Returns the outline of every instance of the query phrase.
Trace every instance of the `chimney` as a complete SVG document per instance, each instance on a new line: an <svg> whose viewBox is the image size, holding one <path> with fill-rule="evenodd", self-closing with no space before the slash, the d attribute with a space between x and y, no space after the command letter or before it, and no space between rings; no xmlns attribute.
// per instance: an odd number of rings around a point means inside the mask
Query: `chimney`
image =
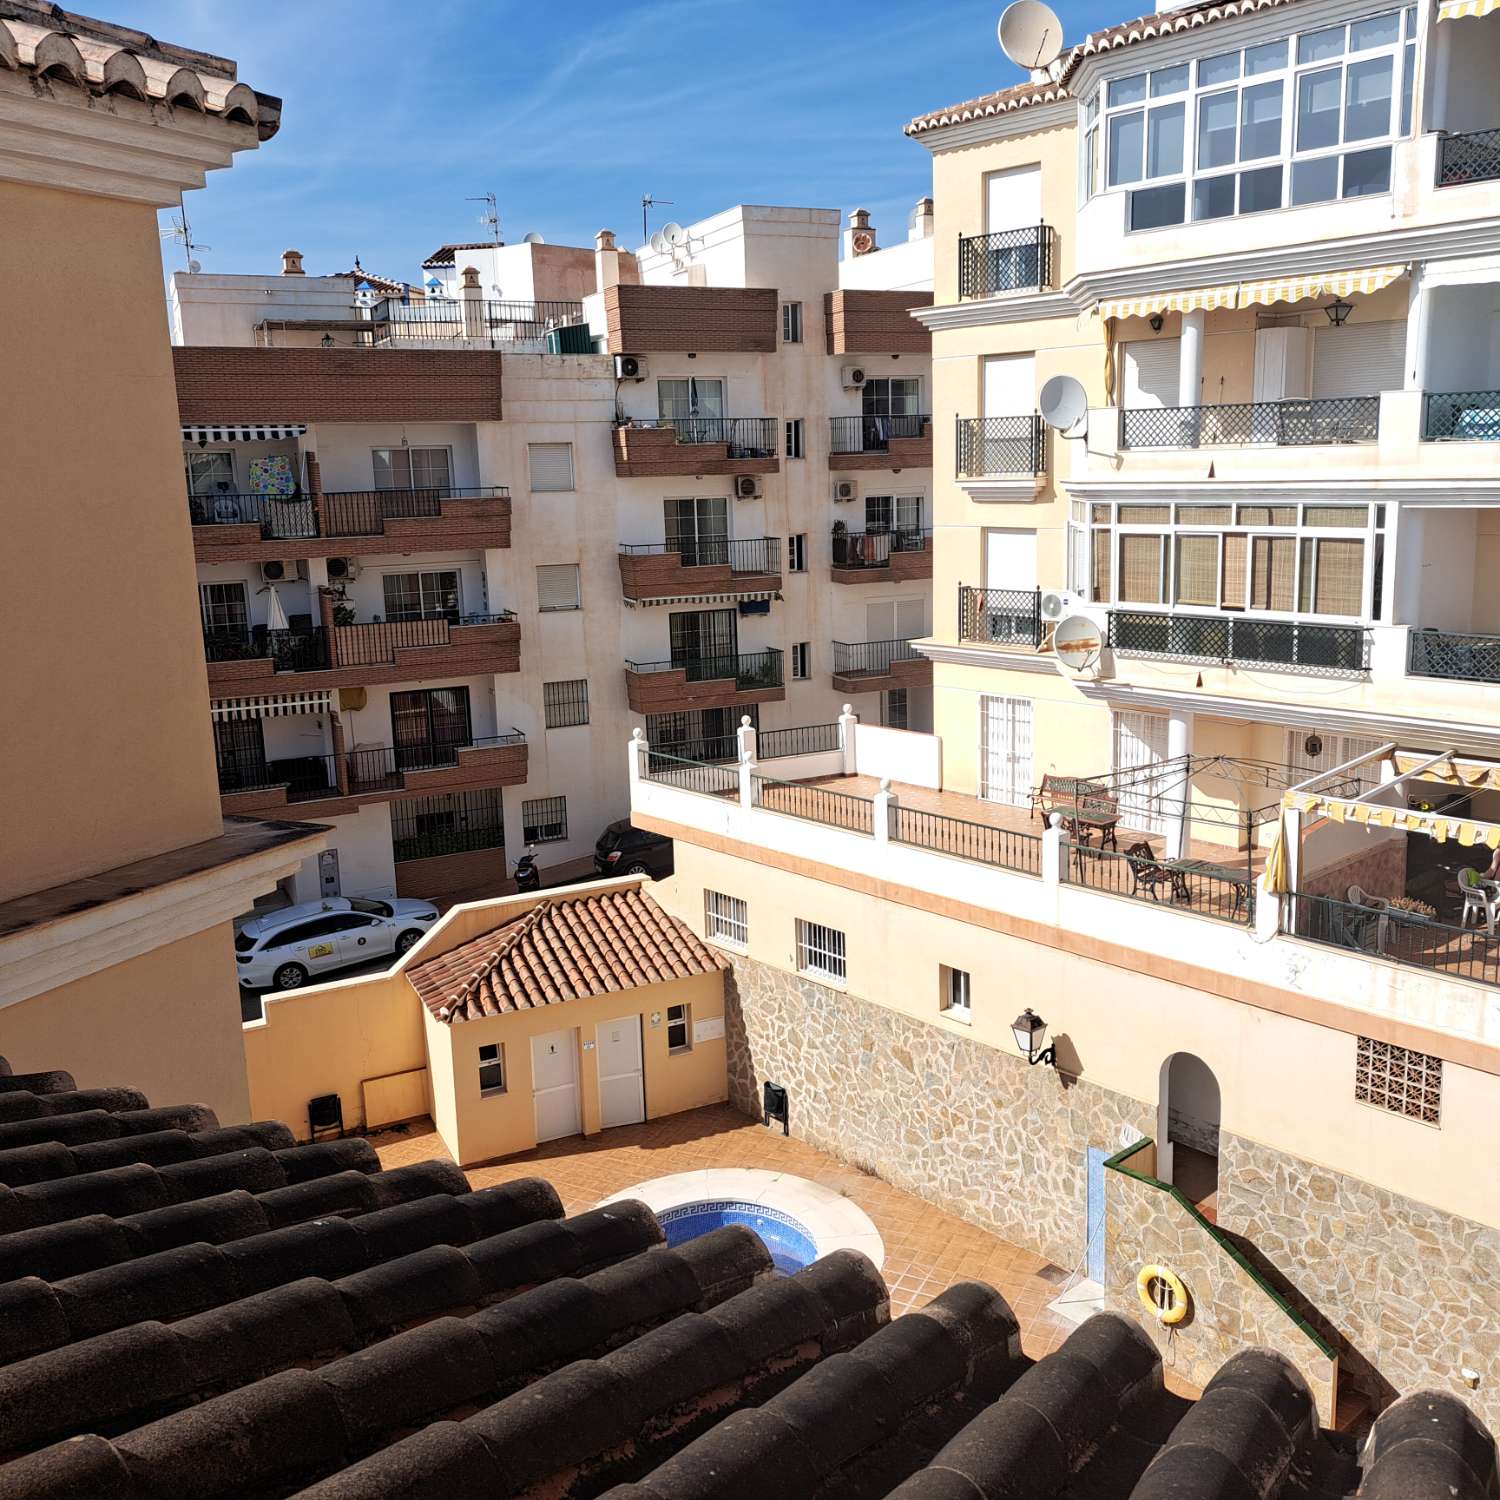
<svg viewBox="0 0 1500 1500"><path fill-rule="evenodd" d="M917 201L909 233L909 240L919 240L933 236L934 231L934 200L925 196Z"/></svg>
<svg viewBox="0 0 1500 1500"><path fill-rule="evenodd" d="M291 276L300 276L305 274L302 262L303 258L302 252L290 248L282 253L282 275Z"/></svg>
<svg viewBox="0 0 1500 1500"><path fill-rule="evenodd" d="M876 232L870 223L869 211L860 207L849 213L849 225L844 234L844 250L846 259L866 254L876 249Z"/></svg>
<svg viewBox="0 0 1500 1500"><path fill-rule="evenodd" d="M620 253L617 247L614 232L608 229L602 229L595 235L595 250L596 289L601 293L621 282Z"/></svg>

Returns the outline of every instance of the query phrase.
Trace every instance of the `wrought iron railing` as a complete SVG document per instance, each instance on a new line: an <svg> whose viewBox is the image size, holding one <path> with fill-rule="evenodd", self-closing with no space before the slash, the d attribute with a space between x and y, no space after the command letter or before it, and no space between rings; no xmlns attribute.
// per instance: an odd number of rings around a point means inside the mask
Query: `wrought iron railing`
<svg viewBox="0 0 1500 1500"><path fill-rule="evenodd" d="M849 643L833 641L834 673L840 676L882 676L891 674L893 662L922 659L921 654L913 647L911 639L902 638L882 641Z"/></svg>
<svg viewBox="0 0 1500 1500"><path fill-rule="evenodd" d="M1422 438L1428 441L1500 441L1500 390L1429 393L1424 397Z"/></svg>
<svg viewBox="0 0 1500 1500"><path fill-rule="evenodd" d="M627 671L638 674L649 674L682 671L690 682L733 678L738 689L749 690L781 687L783 683L783 652L777 648L768 648L758 652L735 654L722 654L648 662L625 661Z"/></svg>
<svg viewBox="0 0 1500 1500"><path fill-rule="evenodd" d="M645 773L648 779L665 782L680 789L717 797L737 797L739 786L739 773L736 766L710 762L668 753L651 746L647 751Z"/></svg>
<svg viewBox="0 0 1500 1500"><path fill-rule="evenodd" d="M396 862L470 852L490 848L504 848L502 801L499 789L482 789L395 801L391 805L393 858Z"/></svg>
<svg viewBox="0 0 1500 1500"><path fill-rule="evenodd" d="M777 458L777 419L770 417L724 417L674 416L655 418L630 418L623 423L626 427L652 429L661 428L673 430L678 444L726 444L729 459Z"/></svg>
<svg viewBox="0 0 1500 1500"><path fill-rule="evenodd" d="M261 494L226 492L188 497L191 524L199 526L258 524L262 540L293 540L319 537L357 537L381 535L386 520L398 518L430 518L440 516L442 500L506 497L509 492L505 486L459 487L443 486L417 489L325 492L316 500L309 494L281 497Z"/></svg>
<svg viewBox="0 0 1500 1500"><path fill-rule="evenodd" d="M1009 475L1040 475L1047 467L1048 431L1040 415L1021 416L957 419L956 454L956 474L959 479Z"/></svg>
<svg viewBox="0 0 1500 1500"><path fill-rule="evenodd" d="M871 453L888 453L891 439L921 439L931 422L931 414L901 414L897 415L867 415L830 417L830 451L836 454Z"/></svg>
<svg viewBox="0 0 1500 1500"><path fill-rule="evenodd" d="M1202 862L1159 858L1144 844L1121 852L1080 844L1065 844L1062 872L1065 882L1118 896L1160 904L1243 925L1251 923L1254 911L1254 889L1248 868L1242 873L1222 868L1203 869Z"/></svg>
<svg viewBox="0 0 1500 1500"><path fill-rule="evenodd" d="M834 530L831 537L834 568L849 570L889 568L892 554L930 552L932 533L931 528L912 528L883 531L845 532Z"/></svg>
<svg viewBox="0 0 1500 1500"><path fill-rule="evenodd" d="M1414 628L1408 633L1408 675L1476 682L1500 683L1500 635L1462 634L1426 628Z"/></svg>
<svg viewBox="0 0 1500 1500"><path fill-rule="evenodd" d="M777 537L742 539L716 538L680 538L662 543L642 544L623 544L618 548L621 554L631 556L675 554L683 567L728 566L731 572L752 575L775 575L781 571L781 539Z"/></svg>
<svg viewBox="0 0 1500 1500"><path fill-rule="evenodd" d="M284 497L257 493L218 492L213 494L189 495L188 502L191 524L196 526L235 525L259 525L262 540L315 538L319 533L316 513L311 496L303 493Z"/></svg>
<svg viewBox="0 0 1500 1500"><path fill-rule="evenodd" d="M362 316L370 326L371 337L377 342L459 340L481 340L498 344L541 341L552 329L585 323L582 302L558 300L526 301L444 298L432 298L407 302L388 297L373 304Z"/></svg>
<svg viewBox="0 0 1500 1500"><path fill-rule="evenodd" d="M1241 662L1288 671L1327 676L1363 676L1370 667L1370 631L1360 625L1332 625L1245 616L1217 616L1114 609L1110 611L1109 644L1120 655L1149 656L1203 663Z"/></svg>
<svg viewBox="0 0 1500 1500"><path fill-rule="evenodd" d="M951 856L1037 876L1041 873L1041 836L903 806L897 802L889 806L889 836L891 841L906 843Z"/></svg>
<svg viewBox="0 0 1500 1500"><path fill-rule="evenodd" d="M323 670L329 667L328 643L323 627L311 627L301 630L272 630L259 626L250 628L232 627L211 627L204 630L205 655L208 662L222 662L269 659L274 662L276 671L294 672Z"/></svg>
<svg viewBox="0 0 1500 1500"><path fill-rule="evenodd" d="M840 725L833 723L758 731L756 738L756 754L758 759L765 760L832 751L840 748Z"/></svg>
<svg viewBox="0 0 1500 1500"><path fill-rule="evenodd" d="M1500 179L1500 128L1440 137L1437 162L1436 182L1439 187Z"/></svg>
<svg viewBox="0 0 1500 1500"><path fill-rule="evenodd" d="M1262 444L1284 446L1324 445L1372 442L1378 438L1380 398L1376 395L1328 398L1294 399L1271 402L1121 409L1119 439L1120 448L1196 448L1213 446Z"/></svg>
<svg viewBox="0 0 1500 1500"><path fill-rule="evenodd" d="M737 734L707 736L664 742L650 741L650 751L653 756L658 753L676 759L708 764L731 762L739 760L739 742Z"/></svg>
<svg viewBox="0 0 1500 1500"><path fill-rule="evenodd" d="M1056 231L1048 224L974 236L961 236L959 240L959 298L983 297L1019 290L1046 290L1053 285Z"/></svg>
<svg viewBox="0 0 1500 1500"><path fill-rule="evenodd" d="M873 803L868 799L809 783L785 781L756 774L751 776L751 801L755 807L867 835L873 835Z"/></svg>
<svg viewBox="0 0 1500 1500"><path fill-rule="evenodd" d="M336 626L336 645L339 667L381 664L392 661L396 650L414 647L440 647L452 644L451 630L455 627L486 625L512 622L516 617L511 611L496 614L456 615L365 622Z"/></svg>
<svg viewBox="0 0 1500 1500"><path fill-rule="evenodd" d="M959 640L969 642L1039 646L1042 640L1041 593L1039 589L989 589L961 585L959 589Z"/></svg>

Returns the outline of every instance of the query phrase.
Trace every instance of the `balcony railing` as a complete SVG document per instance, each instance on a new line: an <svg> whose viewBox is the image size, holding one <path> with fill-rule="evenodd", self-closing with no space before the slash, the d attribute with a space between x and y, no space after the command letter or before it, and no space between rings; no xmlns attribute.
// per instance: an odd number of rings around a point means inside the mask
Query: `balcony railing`
<svg viewBox="0 0 1500 1500"><path fill-rule="evenodd" d="M752 690L783 687L783 652L777 648L768 648L758 652L735 654L722 654L648 662L625 661L626 670L643 675L682 671L689 682L733 679L740 690Z"/></svg>
<svg viewBox="0 0 1500 1500"><path fill-rule="evenodd" d="M1120 409L1120 448L1192 448L1233 445L1307 446L1374 442L1378 436L1380 399L1378 395L1286 400L1271 402L1130 409Z"/></svg>
<svg viewBox="0 0 1500 1500"><path fill-rule="evenodd" d="M1041 590L994 589L960 586L959 593L959 641L993 644L1039 646L1042 639Z"/></svg>
<svg viewBox="0 0 1500 1500"><path fill-rule="evenodd" d="M1428 441L1500 441L1500 390L1429 393L1424 398L1423 426L1422 437Z"/></svg>
<svg viewBox="0 0 1500 1500"><path fill-rule="evenodd" d="M1408 636L1408 675L1474 682L1500 683L1500 636L1480 634L1461 634L1431 629L1413 629Z"/></svg>
<svg viewBox="0 0 1500 1500"><path fill-rule="evenodd" d="M272 760L231 756L220 757L218 768L219 791L225 794L285 787L288 802L301 802L403 789L403 773L457 766L460 750L526 744L525 734L516 729L504 735L444 743L363 748L336 754L292 757Z"/></svg>
<svg viewBox="0 0 1500 1500"><path fill-rule="evenodd" d="M759 761L838 750L841 744L839 723L800 726L758 731L756 737L756 755Z"/></svg>
<svg viewBox="0 0 1500 1500"><path fill-rule="evenodd" d="M451 627L486 625L515 621L514 612L493 614L450 616L365 622L336 626L338 667L377 665L393 661L396 649L445 646L451 644ZM247 628L212 628L204 630L205 655L209 662L273 659L276 671L313 671L330 669L331 661L325 629L320 626L297 630L273 630L258 626Z"/></svg>
<svg viewBox="0 0 1500 1500"><path fill-rule="evenodd" d="M891 674L893 662L922 659L921 653L914 648L909 638L882 641L849 643L833 641L834 673L839 676L883 676Z"/></svg>
<svg viewBox="0 0 1500 1500"><path fill-rule="evenodd" d="M319 626L298 630L270 630L264 627L241 628L237 627L207 628L204 632L205 657L209 663L269 659L275 663L275 670L292 672L325 670L330 662L326 632Z"/></svg>
<svg viewBox="0 0 1500 1500"><path fill-rule="evenodd" d="M729 459L777 458L777 419L770 417L716 417L682 416L652 419L630 418L624 425L634 428L660 428L674 430L677 444L723 444L727 446Z"/></svg>
<svg viewBox="0 0 1500 1500"><path fill-rule="evenodd" d="M377 342L412 340L423 341L479 339L499 344L541 341L554 329L586 323L581 302L557 300L527 301L434 298L408 302L389 297L374 303L364 315Z"/></svg>
<svg viewBox="0 0 1500 1500"><path fill-rule="evenodd" d="M957 419L956 472L959 479L1014 475L1039 475L1045 472L1047 461L1047 430L1039 415Z"/></svg>
<svg viewBox="0 0 1500 1500"><path fill-rule="evenodd" d="M926 552L930 550L932 533L930 528L844 533L835 530L832 535L833 567L841 569L884 569L890 566L892 554Z"/></svg>
<svg viewBox="0 0 1500 1500"><path fill-rule="evenodd" d="M284 497L242 493L223 493L189 497L190 518L194 526L258 524L263 540L292 540L319 537L357 537L381 535L386 521L393 519L440 517L444 500L507 497L509 492L505 486L456 487L444 486L409 490L325 491L317 502L307 494Z"/></svg>
<svg viewBox="0 0 1500 1500"><path fill-rule="evenodd" d="M1013 291L1049 289L1052 285L1055 255L1055 232L1051 226L1043 225L959 238L959 294L961 299L986 297Z"/></svg>
<svg viewBox="0 0 1500 1500"><path fill-rule="evenodd" d="M1439 142L1436 182L1439 187L1500 179L1500 128L1476 132L1443 136Z"/></svg>
<svg viewBox="0 0 1500 1500"><path fill-rule="evenodd" d="M871 415L830 417L830 449L834 454L888 453L891 439L920 439L931 420L931 414L902 414L898 415Z"/></svg>
<svg viewBox="0 0 1500 1500"><path fill-rule="evenodd" d="M746 539L712 538L678 539L657 544L622 544L618 551L626 556L677 555L683 567L728 566L731 572L752 575L774 575L781 571L781 540L778 536Z"/></svg>
<svg viewBox="0 0 1500 1500"><path fill-rule="evenodd" d="M283 497L253 493L222 492L211 495L188 496L191 524L197 526L254 524L259 526L263 540L315 538L319 533L317 518L312 498L304 494Z"/></svg>
<svg viewBox="0 0 1500 1500"><path fill-rule="evenodd" d="M1156 657L1198 663L1241 662L1311 675L1359 677L1368 673L1370 662L1370 633L1364 626L1332 625L1242 616L1214 616L1114 609L1110 611L1109 644L1120 655Z"/></svg>

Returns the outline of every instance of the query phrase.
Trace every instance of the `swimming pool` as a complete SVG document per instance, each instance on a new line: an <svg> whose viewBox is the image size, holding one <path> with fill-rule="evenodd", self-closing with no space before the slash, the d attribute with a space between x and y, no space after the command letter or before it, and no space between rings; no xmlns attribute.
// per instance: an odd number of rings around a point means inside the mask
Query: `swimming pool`
<svg viewBox="0 0 1500 1500"><path fill-rule="evenodd" d="M792 1275L819 1257L817 1243L805 1225L791 1215L762 1204L731 1200L706 1200L672 1207L657 1213L670 1248L727 1225L743 1225L756 1232L770 1252L776 1272L782 1275Z"/></svg>

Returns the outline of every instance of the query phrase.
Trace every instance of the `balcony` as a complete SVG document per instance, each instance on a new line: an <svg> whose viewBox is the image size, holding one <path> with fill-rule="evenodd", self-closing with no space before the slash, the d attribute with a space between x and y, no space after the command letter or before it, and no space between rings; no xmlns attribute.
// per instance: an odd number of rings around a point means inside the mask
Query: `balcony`
<svg viewBox="0 0 1500 1500"><path fill-rule="evenodd" d="M1049 290L1052 286L1056 259L1056 232L1051 226L1044 225L959 238L959 299L982 298L1017 292Z"/></svg>
<svg viewBox="0 0 1500 1500"><path fill-rule="evenodd" d="M1422 441L1489 442L1500 441L1500 390L1473 391L1426 394L1423 399Z"/></svg>
<svg viewBox="0 0 1500 1500"><path fill-rule="evenodd" d="M1225 615L1199 615L1114 609L1110 610L1108 643L1119 656L1149 657L1199 664L1246 664L1262 668L1317 676L1359 678L1368 675L1370 664L1370 631L1364 626L1315 624L1288 620Z"/></svg>
<svg viewBox="0 0 1500 1500"><path fill-rule="evenodd" d="M1039 414L1017 416L958 419L956 437L956 477L975 498L984 498L983 492L992 487L997 492L992 498L1002 498L1006 492L1034 492L1041 477L1047 472L1048 431Z"/></svg>
<svg viewBox="0 0 1500 1500"><path fill-rule="evenodd" d="M1425 628L1414 628L1408 633L1408 675L1476 683L1500 683L1500 636L1483 634L1465 634Z"/></svg>
<svg viewBox="0 0 1500 1500"><path fill-rule="evenodd" d="M845 532L835 528L832 534L832 581L843 584L859 584L932 579L932 531L926 528L885 531Z"/></svg>
<svg viewBox="0 0 1500 1500"><path fill-rule="evenodd" d="M1039 647L1043 636L1039 590L988 589L961 585L959 592L958 637L960 641L992 645Z"/></svg>
<svg viewBox="0 0 1500 1500"><path fill-rule="evenodd" d="M406 552L510 546L511 500L506 486L406 490L334 491L282 497L238 492L188 497L196 560L203 562L311 558L353 550ZM365 543L359 548L327 546L332 541Z"/></svg>
<svg viewBox="0 0 1500 1500"><path fill-rule="evenodd" d="M1442 187L1500 180L1500 128L1470 133L1442 136L1438 143L1436 186Z"/></svg>
<svg viewBox="0 0 1500 1500"><path fill-rule="evenodd" d="M627 696L631 711L644 714L727 707L785 699L782 652L774 647L759 651L651 662L625 661Z"/></svg>
<svg viewBox="0 0 1500 1500"><path fill-rule="evenodd" d="M833 641L834 665L832 681L835 691L849 693L886 691L930 685L932 681L932 662L916 650L908 638L882 641L849 643Z"/></svg>
<svg viewBox="0 0 1500 1500"><path fill-rule="evenodd" d="M613 429L616 477L691 476L730 476L778 473L779 469L777 419L770 417L688 417L655 419L633 419Z"/></svg>
<svg viewBox="0 0 1500 1500"><path fill-rule="evenodd" d="M299 688L333 688L519 670L519 626L513 613L364 623L298 630L226 629L205 631L204 640L210 688L252 691L284 674L297 674Z"/></svg>
<svg viewBox="0 0 1500 1500"><path fill-rule="evenodd" d="M1270 402L1120 410L1119 446L1123 449L1161 448L1188 449L1217 446L1314 446L1376 442L1379 434L1379 395L1285 400Z"/></svg>
<svg viewBox="0 0 1500 1500"><path fill-rule="evenodd" d="M475 297L462 299L436 298L413 301L389 298L375 302L354 326L355 333L378 346L416 342L460 342L516 352L592 353L593 345L581 302L557 300L529 301L490 300Z"/></svg>
<svg viewBox="0 0 1500 1500"><path fill-rule="evenodd" d="M887 470L898 473L907 468L930 468L932 463L931 414L830 417L829 469L845 471Z"/></svg>
<svg viewBox="0 0 1500 1500"><path fill-rule="evenodd" d="M524 784L528 773L528 750L525 736L517 729L507 734L454 744L366 748L326 755L263 761L222 758L217 773L224 815L276 816L295 808L295 816L303 818L329 817L352 811L362 804L392 801L395 797Z"/></svg>
<svg viewBox="0 0 1500 1500"><path fill-rule="evenodd" d="M648 544L623 544L618 548L623 597L635 601L661 601L705 595L750 595L775 593L782 587L781 538L774 537L747 539L700 539Z"/></svg>

